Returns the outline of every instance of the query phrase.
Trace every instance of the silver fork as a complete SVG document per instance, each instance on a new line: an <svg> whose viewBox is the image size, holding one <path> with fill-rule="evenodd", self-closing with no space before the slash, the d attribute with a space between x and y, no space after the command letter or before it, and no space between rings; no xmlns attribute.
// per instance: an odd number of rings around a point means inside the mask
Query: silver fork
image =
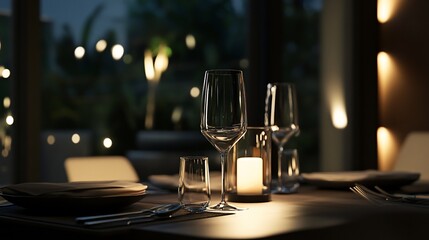
<svg viewBox="0 0 429 240"><path fill-rule="evenodd" d="M380 192L376 192L362 185L357 184L349 189L363 197L369 201L378 205L387 204L399 204L416 206L423 207L429 207L429 201L426 199L418 199L414 197L407 198L401 195L397 195L391 194L385 191L378 187L374 187Z"/></svg>
<svg viewBox="0 0 429 240"><path fill-rule="evenodd" d="M353 186L355 187L350 187L350 190L357 194L358 195L364 198L370 202L376 205L383 205L388 203L384 202L387 200L383 197L374 193L368 192L365 190L364 190L359 186Z"/></svg>
<svg viewBox="0 0 429 240"><path fill-rule="evenodd" d="M75 217L76 222L81 223L87 221L91 221L109 219L113 218L130 216L135 215L139 215L144 213L148 213L148 214L152 213L157 210L172 206L175 206L179 203L171 203L167 204L162 204L148 209L144 209L135 211L123 212L119 213L107 214L98 215L86 216Z"/></svg>
<svg viewBox="0 0 429 240"><path fill-rule="evenodd" d="M14 204L4 199L0 199L0 207L4 207L13 205Z"/></svg>

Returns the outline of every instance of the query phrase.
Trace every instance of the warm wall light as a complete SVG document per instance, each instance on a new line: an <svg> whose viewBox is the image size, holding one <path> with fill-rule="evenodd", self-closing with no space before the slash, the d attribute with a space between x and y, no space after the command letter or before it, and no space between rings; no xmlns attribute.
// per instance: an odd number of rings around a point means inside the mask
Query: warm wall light
<svg viewBox="0 0 429 240"><path fill-rule="evenodd" d="M344 104L342 104L338 102L339 103L334 103L331 110L331 117L333 126L338 129L343 129L347 127L348 121L347 115L346 113Z"/></svg>
<svg viewBox="0 0 429 240"><path fill-rule="evenodd" d="M378 0L377 5L377 18L380 23L384 23L390 20L392 17L398 6L399 2L398 0Z"/></svg>
<svg viewBox="0 0 429 240"><path fill-rule="evenodd" d="M395 140L395 138L392 132L388 129L384 127L379 127L377 131L377 144L378 158L378 162L379 170L384 171L388 171L393 169L394 160L394 156L396 155L397 148L397 144Z"/></svg>
<svg viewBox="0 0 429 240"><path fill-rule="evenodd" d="M391 64L391 60L389 55L385 52L382 51L378 53L377 58L377 63L379 67L379 69L384 69L388 70Z"/></svg>
<svg viewBox="0 0 429 240"><path fill-rule="evenodd" d="M343 129L347 127L348 123L348 119L346 111L345 95L344 90L339 81L332 81L330 85L331 87L327 90L329 95L329 108L331 119L332 125L337 129Z"/></svg>
<svg viewBox="0 0 429 240"><path fill-rule="evenodd" d="M389 96L390 95L395 84L393 84L400 74L398 72L398 66L395 66L394 60L391 55L385 52L379 52L377 56L377 62L378 80L379 94L379 98L380 106L384 106Z"/></svg>

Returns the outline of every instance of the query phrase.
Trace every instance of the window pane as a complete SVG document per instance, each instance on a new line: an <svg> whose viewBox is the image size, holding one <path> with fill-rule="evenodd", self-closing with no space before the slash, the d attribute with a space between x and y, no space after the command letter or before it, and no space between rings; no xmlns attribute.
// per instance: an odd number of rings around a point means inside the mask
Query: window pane
<svg viewBox="0 0 429 240"><path fill-rule="evenodd" d="M56 172L63 171L63 160L70 155L126 154L127 150L136 149L136 134L140 131L158 130L179 131L199 131L200 91L205 70L212 68L239 68L246 71L248 65L246 45L248 33L247 0L212 0L208 1L190 0L161 1L147 0L91 0L41 0L41 12L43 24L43 47L42 61L43 65L42 106L42 163L50 168L42 168L42 175L47 176L47 180L66 177ZM307 0L303 1L283 0L283 66L285 81L296 82L299 94L301 134L290 143L297 145L300 151L304 171L317 170L318 147L319 79L319 21L323 0Z"/></svg>
<svg viewBox="0 0 429 240"><path fill-rule="evenodd" d="M5 0L0 2L0 102L0 175L0 184L10 183L12 180L12 166L11 145L12 141L11 136L11 130L13 122L13 118L10 107L11 106L10 93L11 95L10 79L12 64L12 43L11 38L12 34L11 21L11 1Z"/></svg>
<svg viewBox="0 0 429 240"><path fill-rule="evenodd" d="M306 0L300 1L284 0L284 9L283 13L284 25L284 51L283 56L284 68L284 74L286 81L295 82L298 92L299 118L301 131L299 136L291 139L289 146L298 146L300 153L301 167L303 171L318 171L318 166L319 124L320 100L319 96L320 86L319 68L320 64L319 59L320 37L320 20L323 3L323 0Z"/></svg>
<svg viewBox="0 0 429 240"><path fill-rule="evenodd" d="M143 130L199 131L200 92L205 69L214 68L246 68L245 42L246 30L245 24L246 12L246 1L214 0L207 1L185 0L176 1L130 0L121 1L111 0L42 0L41 12L44 25L42 110L42 164L49 157L45 164L60 164L64 153L76 155L120 154L134 147L137 132ZM72 143L71 136L75 133L79 134L80 142ZM56 173L44 173L53 177ZM68 151L60 151L66 147Z"/></svg>

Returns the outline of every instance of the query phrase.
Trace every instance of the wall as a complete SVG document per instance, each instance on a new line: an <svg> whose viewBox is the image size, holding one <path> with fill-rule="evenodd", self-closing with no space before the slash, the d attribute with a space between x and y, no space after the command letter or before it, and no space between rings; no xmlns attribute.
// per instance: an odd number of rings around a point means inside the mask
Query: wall
<svg viewBox="0 0 429 240"><path fill-rule="evenodd" d="M423 0L390 0L391 16L385 23L380 23L379 30L379 45L380 51L387 53L387 65L385 70L379 61L379 108L380 126L384 127L388 130L392 147L386 156L379 156L380 165L386 170L390 170L395 162L398 151L404 140L407 134L413 131L429 131L429 125L429 74L429 32L426 25L429 21L429 1ZM379 138L379 148L388 147L388 143L381 142Z"/></svg>

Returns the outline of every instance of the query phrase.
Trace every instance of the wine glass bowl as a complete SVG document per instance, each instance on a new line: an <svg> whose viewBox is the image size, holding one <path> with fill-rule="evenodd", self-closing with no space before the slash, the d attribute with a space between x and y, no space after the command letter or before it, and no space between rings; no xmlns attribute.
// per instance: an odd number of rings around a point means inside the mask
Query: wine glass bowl
<svg viewBox="0 0 429 240"><path fill-rule="evenodd" d="M283 153L284 146L292 136L299 134L298 114L297 107L296 92L295 85L291 83L269 83L267 86L267 91L265 103L264 125L270 127L272 132L272 139L278 148L278 175L276 193L289 193L288 189L281 185L282 181L281 160Z"/></svg>
<svg viewBox="0 0 429 240"><path fill-rule="evenodd" d="M225 166L227 162L228 152L238 141L245 133L247 129L247 119L245 89L242 70L218 69L205 71L204 82L202 90L201 117L200 127L203 135L216 149L220 153L221 161L221 201L210 209L227 211L230 210L241 210L231 205L226 202L225 195L226 186L225 175L226 171Z"/></svg>

